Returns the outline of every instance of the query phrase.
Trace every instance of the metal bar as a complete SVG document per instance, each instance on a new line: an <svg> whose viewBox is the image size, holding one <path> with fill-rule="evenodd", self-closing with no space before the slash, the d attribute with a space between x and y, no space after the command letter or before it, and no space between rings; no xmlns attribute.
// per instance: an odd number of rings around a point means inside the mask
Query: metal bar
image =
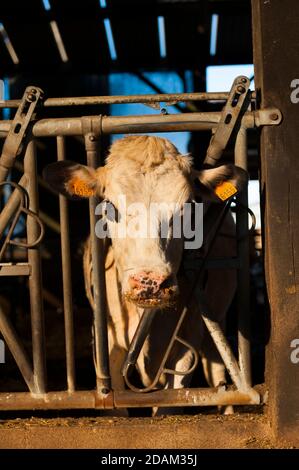
<svg viewBox="0 0 299 470"><path fill-rule="evenodd" d="M65 327L66 366L67 374L67 381L68 391L71 392L75 390L75 363L74 340L74 327L73 316L72 293L71 259L70 244L69 220L68 207L68 202L64 196L60 195L59 198L60 222L61 230L61 248L62 266L63 288L64 319ZM65 142L64 137L59 136L57 139L57 156L59 162L65 160Z"/></svg>
<svg viewBox="0 0 299 470"><path fill-rule="evenodd" d="M19 206L21 198L20 196L20 192L16 189L15 189L10 196L7 202L3 208L0 214L0 237L1 237L9 222L17 210ZM24 188L26 189L27 187L27 179L25 175L23 175L20 180L18 184Z"/></svg>
<svg viewBox="0 0 299 470"><path fill-rule="evenodd" d="M41 259L39 247L28 248L28 261L31 267L31 274L29 277L29 284L31 315L32 343L33 359L36 393L45 393L46 389L46 371L45 348L44 316L43 309L42 289L41 266ZM24 162L25 173L28 179L29 209L38 214L38 195L37 180L36 161L35 146L34 141L30 141L27 146ZM39 236L39 227L33 217L27 217L27 236L29 244Z"/></svg>
<svg viewBox="0 0 299 470"><path fill-rule="evenodd" d="M157 310L149 309L145 309L143 314L139 322L131 342L129 348L126 358L122 367L121 374L126 377L129 376L136 363L141 350L148 335L151 324Z"/></svg>
<svg viewBox="0 0 299 470"><path fill-rule="evenodd" d="M42 98L43 94L42 90L38 88L29 86L27 87L21 100L20 100L18 108L13 119L12 123L2 149L0 160L0 181L5 181L6 178L9 171L13 166L15 160L20 150L22 142L25 138L28 126L35 113L36 108Z"/></svg>
<svg viewBox="0 0 299 470"><path fill-rule="evenodd" d="M10 263L0 263L0 276L26 276L30 275L30 266L26 263L14 263L16 264Z"/></svg>
<svg viewBox="0 0 299 470"><path fill-rule="evenodd" d="M228 342L221 329L217 321L214 320L211 312L204 298L203 292L198 288L195 293L196 297L202 317L209 332L217 348L230 375L233 382L238 390L249 394L254 398L256 393L244 380L243 375L240 370L237 362L232 352Z"/></svg>
<svg viewBox="0 0 299 470"><path fill-rule="evenodd" d="M102 96L80 97L49 98L44 101L43 106L47 107L68 106L85 106L105 104L105 105L114 104L137 103L167 102L172 101L194 101L217 100L227 100L229 93L225 92L213 92L211 93L201 92L199 93L162 94L131 95L123 96ZM17 108L22 100L0 100L0 108ZM251 98L255 99L256 95L254 91Z"/></svg>
<svg viewBox="0 0 299 470"><path fill-rule="evenodd" d="M34 377L31 364L26 352L13 326L10 321L9 317L5 314L2 308L0 306L0 330L9 349L14 358L21 373L30 391L33 392L35 391Z"/></svg>
<svg viewBox="0 0 299 470"><path fill-rule="evenodd" d="M0 410L24 410L41 409L45 410L56 409L103 409L152 407L156 406L161 407L205 406L246 405L256 405L261 403L261 396L256 389L254 398L246 393L220 387L222 388L194 388L158 390L147 394L137 394L131 391L119 391L111 392L106 395L101 395L94 391L77 391L72 393L66 392L50 392L42 396L33 396L29 393L0 393Z"/></svg>
<svg viewBox="0 0 299 470"><path fill-rule="evenodd" d="M53 231L57 233L57 234L61 234L61 227L59 223L53 218L47 214L41 211L39 211L39 217L41 221Z"/></svg>
<svg viewBox="0 0 299 470"><path fill-rule="evenodd" d="M160 88L142 73L140 72L134 72L134 75L140 80L147 85L156 93L161 95L162 94L163 94ZM180 105L175 102L174 105L180 112L185 112L186 110ZM198 109L190 109L189 107L189 111L195 111ZM152 103L148 103L149 105ZM188 105L190 103L189 101Z"/></svg>
<svg viewBox="0 0 299 470"><path fill-rule="evenodd" d="M84 119L89 119L96 134L101 132L105 134L149 132L170 132L200 130L212 130L218 123L221 116L221 112L201 112L199 113L189 113L169 115L149 115L127 116L89 116L82 118L76 117L72 118L42 119L35 122L32 127L32 136L37 137L76 136L83 135L82 124ZM254 128L259 111L251 111L245 113L242 119L242 125L247 128ZM12 121L0 121L0 131L9 131Z"/></svg>
<svg viewBox="0 0 299 470"><path fill-rule="evenodd" d="M221 118L214 134L208 147L204 163L213 166L217 163L224 151L242 113L244 114L247 106L248 109L248 101L247 96L250 92L249 90L250 82L248 78L244 76L239 76L234 81L230 91L228 100L222 110Z"/></svg>
<svg viewBox="0 0 299 470"><path fill-rule="evenodd" d="M249 245L248 228L248 216L247 211L242 210L237 203L236 220L236 229L238 242L237 246L238 254L240 261L240 268L237 272L238 287L237 288L238 320L238 341L239 363L240 370L243 378L250 387L251 383L251 367L250 344L250 274ZM247 171L247 132L245 128L241 127L237 135L235 146L235 164ZM247 207L248 205L248 188L246 187L237 197L237 201Z"/></svg>
<svg viewBox="0 0 299 470"><path fill-rule="evenodd" d="M94 317L94 337L95 359L97 382L97 390L103 394L107 394L111 387L111 382L109 368L108 335L107 330L106 305L105 261L104 256L104 240L100 240L96 235L95 229L96 221L95 211L96 207L99 202L97 197L91 197L89 201L90 227L90 236L92 259L92 278L94 302L94 307L93 311ZM87 132L85 135L85 145L87 157L87 164L95 169L99 166L98 153L100 144L97 136L93 131L90 119L86 119L84 126Z"/></svg>

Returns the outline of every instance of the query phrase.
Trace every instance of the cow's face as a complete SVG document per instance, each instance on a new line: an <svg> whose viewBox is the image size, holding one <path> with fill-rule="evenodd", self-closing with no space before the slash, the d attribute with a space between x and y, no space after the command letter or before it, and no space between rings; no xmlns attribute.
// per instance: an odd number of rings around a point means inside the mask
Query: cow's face
<svg viewBox="0 0 299 470"><path fill-rule="evenodd" d="M187 203L191 203L193 196L193 182L196 177L199 181L199 187L206 196L212 194L215 199L214 190L216 186L225 181L231 181L238 190L246 180L246 173L232 165L223 165L217 168L195 172L192 168L190 157L180 155L175 147L166 139L144 136L133 136L120 140L113 144L105 166L96 170L70 162L59 162L48 166L44 175L49 183L65 195L78 197L89 197L97 193L104 202L99 210L103 215L98 232L100 236L104 234L106 224L112 240L115 260L124 297L140 307L164 307L174 303L178 294L177 273L181 261L184 243L182 225L182 220Z"/></svg>

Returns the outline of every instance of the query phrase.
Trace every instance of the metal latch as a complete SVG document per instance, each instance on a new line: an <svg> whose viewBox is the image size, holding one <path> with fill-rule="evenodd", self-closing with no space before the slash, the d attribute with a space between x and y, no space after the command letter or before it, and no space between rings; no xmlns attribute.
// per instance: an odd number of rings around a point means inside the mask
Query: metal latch
<svg viewBox="0 0 299 470"><path fill-rule="evenodd" d="M36 108L39 105L43 98L44 93L39 87L29 86L26 89L13 120L11 126L4 143L0 160L0 183L6 179L8 172L13 166L15 159L22 149L22 142L26 135L27 130L31 120L35 117Z"/></svg>
<svg viewBox="0 0 299 470"><path fill-rule="evenodd" d="M218 124L215 132L211 140L205 157L204 164L214 166L220 158L227 145L232 133L238 122L239 116L248 108L248 100L246 99L250 93L249 87L250 85L250 80L245 76L238 76L234 81L230 91L228 99L222 111L220 120Z"/></svg>

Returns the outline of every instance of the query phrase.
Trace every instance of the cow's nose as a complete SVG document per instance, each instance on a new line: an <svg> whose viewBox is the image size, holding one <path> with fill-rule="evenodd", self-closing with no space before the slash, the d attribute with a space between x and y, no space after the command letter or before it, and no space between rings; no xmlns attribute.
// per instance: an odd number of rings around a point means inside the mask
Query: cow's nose
<svg viewBox="0 0 299 470"><path fill-rule="evenodd" d="M153 294L157 292L162 288L167 287L170 280L170 276L168 275L142 271L136 274L130 276L129 281L130 287L133 289L137 289L141 291L149 291Z"/></svg>

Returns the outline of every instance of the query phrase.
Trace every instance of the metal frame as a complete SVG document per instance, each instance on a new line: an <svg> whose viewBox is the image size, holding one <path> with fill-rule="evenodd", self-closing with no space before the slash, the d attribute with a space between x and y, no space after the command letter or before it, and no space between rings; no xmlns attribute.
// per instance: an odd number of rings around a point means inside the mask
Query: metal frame
<svg viewBox="0 0 299 470"><path fill-rule="evenodd" d="M250 373L250 348L248 336L249 286L248 238L239 236L238 260L233 260L238 269L239 309L239 366L218 324L212 321L199 289L196 294L202 308L203 319L221 354L237 390L233 387L212 389L161 390L145 394L137 394L133 391L123 391L111 390L109 366L105 302L104 250L96 236L91 237L95 300L94 318L97 391L76 391L72 302L71 295L71 259L69 245L69 238L67 201L60 195L61 244L62 250L63 285L68 392L47 392L46 378L43 311L40 254L37 245L28 249L28 263L0 263L0 275L28 275L31 305L33 368L10 321L0 308L0 329L31 392L20 393L0 393L0 409L9 409L108 408L154 406L188 406L242 404L260 404L264 398L251 386ZM30 204L29 208L37 217L38 211L38 199L34 137L56 137L58 160L65 159L64 136L84 136L88 165L98 166L98 141L101 134L193 131L198 130L214 130L221 119L221 112L205 113L196 112L173 115L154 115L117 117L103 116L89 116L81 118L37 119L31 126L24 163L24 174L18 183L28 192ZM50 99L45 101L46 106L58 106L88 104L137 102L142 103L227 99L229 94L213 93L174 95L148 95L129 97L107 97ZM259 111L248 111L242 116L235 147L235 163L243 168L247 167L246 134L247 129L267 124L275 125L281 122L281 113L276 109L267 109ZM2 233L21 203L20 195L16 187L0 215L0 233ZM39 223L35 217L28 217L27 224L28 244L37 239ZM248 230L247 212L237 211L237 234ZM90 199L90 219L91 235L94 235L95 216L94 211L96 200ZM12 127L12 121L0 121L0 136L5 137ZM9 101L0 105L11 107L19 105L19 101ZM218 267L231 265L232 260L219 260ZM246 205L247 195L245 190L239 198Z"/></svg>

